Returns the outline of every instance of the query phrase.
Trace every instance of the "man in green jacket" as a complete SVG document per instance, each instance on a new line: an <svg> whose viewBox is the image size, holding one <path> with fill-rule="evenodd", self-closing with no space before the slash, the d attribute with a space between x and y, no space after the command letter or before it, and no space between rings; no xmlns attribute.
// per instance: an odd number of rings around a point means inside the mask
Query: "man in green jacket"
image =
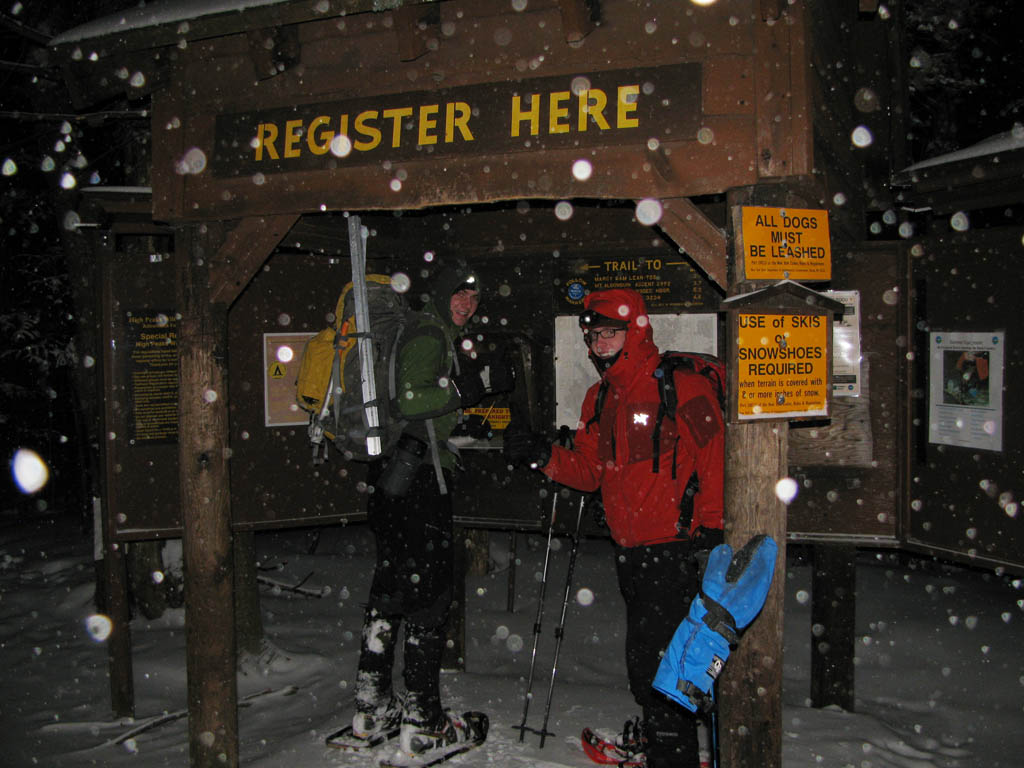
<svg viewBox="0 0 1024 768"><path fill-rule="evenodd" d="M456 457L446 442L460 415L460 409L474 404L486 394L512 390L512 371L489 369L488 382L477 372L461 372L455 343L476 311L480 300L480 279L462 263L436 271L428 290L429 297L422 311L414 315L401 338L396 361L396 399L401 418L409 421L394 458L371 470L368 518L376 539L376 564L364 621L356 687L356 713L353 719L353 736L376 742L400 729L400 749L412 756L473 738L467 720L441 708L439 685L444 630L453 593L452 486ZM392 685L392 669L397 635L402 619L406 621L404 651L405 700L395 696Z"/></svg>

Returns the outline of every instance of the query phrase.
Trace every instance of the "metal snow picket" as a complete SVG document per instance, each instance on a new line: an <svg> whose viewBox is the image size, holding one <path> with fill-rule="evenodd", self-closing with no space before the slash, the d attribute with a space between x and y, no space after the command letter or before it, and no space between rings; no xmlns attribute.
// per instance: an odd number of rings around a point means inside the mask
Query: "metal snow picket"
<svg viewBox="0 0 1024 768"><path fill-rule="evenodd" d="M572 539L572 544L560 619L555 631L556 641L542 727L538 730L526 725L529 707L531 700L537 649L540 635L550 556L552 536L555 524L558 495L555 491L553 498L537 611L534 627L533 648L521 724L512 727L520 731L519 742L523 741L526 730L540 735L539 746L543 749L547 735L556 735L547 730L549 719L557 670L557 664L564 633L565 621L580 538L580 533L583 513L587 497L582 495L579 500L577 520Z"/></svg>
<svg viewBox="0 0 1024 768"><path fill-rule="evenodd" d="M363 400L367 424L371 430L366 439L367 445L367 453L371 456L378 456L382 451L381 436L372 434L372 430L379 428L380 424L377 404L377 391L373 363L374 359L368 305L366 279L366 247L368 232L361 224L360 217L350 215L348 225L356 324L358 330L357 347L359 357Z"/></svg>

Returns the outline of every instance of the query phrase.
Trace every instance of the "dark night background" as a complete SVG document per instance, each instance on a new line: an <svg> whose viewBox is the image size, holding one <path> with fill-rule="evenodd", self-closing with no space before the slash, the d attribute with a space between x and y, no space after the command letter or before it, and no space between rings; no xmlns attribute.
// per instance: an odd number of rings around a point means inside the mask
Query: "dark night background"
<svg viewBox="0 0 1024 768"><path fill-rule="evenodd" d="M79 184L147 185L146 152L148 121L138 113L148 104L119 102L94 106L88 115L76 115L58 70L49 61L46 42L54 35L91 19L138 5L108 0L80 0L76 2L13 2L0 13L0 94L0 161L3 165L0 211L0 429L5 460L20 446L30 446L49 460L54 475L46 488L33 497L19 496L9 478L4 481L4 509L21 511L80 510L85 521L89 500L82 427L73 383L75 371L89 364L75 350L76 313L59 234L69 192L60 186L65 169L73 170ZM907 95L909 106L906 165L972 144L1024 122L1024 87L1016 1L986 3L961 0L909 0L882 4L880 10L904 28Z"/></svg>

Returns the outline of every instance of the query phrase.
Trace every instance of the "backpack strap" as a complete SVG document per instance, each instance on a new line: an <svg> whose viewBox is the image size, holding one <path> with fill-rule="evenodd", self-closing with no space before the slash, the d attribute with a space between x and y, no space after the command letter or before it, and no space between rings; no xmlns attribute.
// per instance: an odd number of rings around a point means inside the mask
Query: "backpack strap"
<svg viewBox="0 0 1024 768"><path fill-rule="evenodd" d="M658 474L660 469L660 443L662 423L665 418L670 416L675 417L678 404L678 393L675 380L675 371L681 368L694 368L692 363L688 358L664 354L654 374L657 381L659 396L659 407L652 435L652 472ZM675 468L674 461L672 470L674 478Z"/></svg>
<svg viewBox="0 0 1024 768"><path fill-rule="evenodd" d="M601 382L596 396L594 413L584 426L585 431L589 431L589 427L593 424L599 422L609 386L609 384L606 379Z"/></svg>

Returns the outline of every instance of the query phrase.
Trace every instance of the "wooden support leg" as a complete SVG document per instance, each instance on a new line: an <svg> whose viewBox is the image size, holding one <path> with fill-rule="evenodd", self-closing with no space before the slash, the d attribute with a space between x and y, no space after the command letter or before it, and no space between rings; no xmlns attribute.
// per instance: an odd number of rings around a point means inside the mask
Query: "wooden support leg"
<svg viewBox="0 0 1024 768"><path fill-rule="evenodd" d="M726 426L726 540L735 550L745 544L753 534L766 533L778 543L775 576L762 612L744 634L737 649L732 652L719 683L719 728L721 765L730 768L781 768L782 761L782 641L786 538L785 508L774 492L778 479L786 475L788 423L752 423Z"/></svg>
<svg viewBox="0 0 1024 768"><path fill-rule="evenodd" d="M175 255L179 262L178 282L179 340L179 466L185 576L186 656L189 721L190 763L193 768L235 768L238 764L238 735L233 561L228 462L228 430L226 356L227 328L227 304L211 304L204 246L210 244L188 229Z"/></svg>
<svg viewBox="0 0 1024 768"><path fill-rule="evenodd" d="M834 704L847 711L853 711L855 702L854 667L855 633L855 566L856 548L848 545L816 544L813 548L811 668L811 706L820 708Z"/></svg>
<svg viewBox="0 0 1024 768"><path fill-rule="evenodd" d="M116 716L123 717L135 717L134 699L133 670L126 560L122 543L114 543L105 547L102 563L104 602L113 628L106 642L108 647L112 710Z"/></svg>

